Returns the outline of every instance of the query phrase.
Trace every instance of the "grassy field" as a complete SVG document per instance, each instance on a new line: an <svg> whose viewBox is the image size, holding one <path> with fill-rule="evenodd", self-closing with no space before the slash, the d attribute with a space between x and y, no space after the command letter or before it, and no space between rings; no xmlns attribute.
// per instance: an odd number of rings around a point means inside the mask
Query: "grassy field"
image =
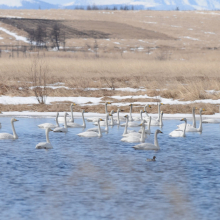
<svg viewBox="0 0 220 220"><path fill-rule="evenodd" d="M30 69L34 61L39 59L47 69L46 78L46 85L52 85L59 82L67 88L47 89L47 95L56 97L103 97L103 102L107 100L118 103L118 99L113 99L112 96L137 96L146 94L153 98L148 100L136 99L125 99L119 102L136 102L161 101L156 97L160 97L184 101L211 99L215 100L220 99L220 53L219 26L220 12L185 12L125 11L87 11L53 10L46 11L40 10L25 11L17 10L0 10L0 27L4 28L21 36L27 36L26 28L34 27L43 22L48 29L55 22L59 22L67 34L66 47L68 51L38 50L28 51L26 54L10 50L10 46L17 45L29 45L24 42L18 41L12 36L0 30L0 45L2 49L0 61L0 95L9 96L34 96L34 91L30 88L33 80ZM23 110L46 111L68 111L68 102L49 105L0 105L1 111ZM182 112L190 113L193 103L189 105L167 105L162 109L168 113ZM218 107L213 104L193 104L198 106L204 106L207 110L208 115L218 111ZM103 104L93 106L84 106L88 111L103 112ZM147 89L144 91L133 92L114 90L116 88L126 88L126 87ZM86 88L112 88L112 90L101 90L87 91ZM142 105L137 105L134 111L139 111ZM158 108L154 107L151 112L156 112ZM78 106L76 110L80 112L82 107ZM11 17L23 17L19 19ZM129 107L123 107L126 111ZM210 92L207 90L215 90Z"/></svg>

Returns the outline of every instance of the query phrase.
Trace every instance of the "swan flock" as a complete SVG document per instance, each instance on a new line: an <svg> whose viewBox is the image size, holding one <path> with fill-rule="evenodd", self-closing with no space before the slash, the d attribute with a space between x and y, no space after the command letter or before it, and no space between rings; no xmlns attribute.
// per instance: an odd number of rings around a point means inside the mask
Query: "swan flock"
<svg viewBox="0 0 220 220"><path fill-rule="evenodd" d="M49 134L52 130L55 133L61 132L66 133L69 129L74 128L79 128L86 129L86 121L91 122L98 127L91 128L83 132L76 134L80 137L85 138L101 138L104 132L108 134L110 125L112 127L116 125L119 126L124 127L124 132L120 135L122 135L121 141L129 143L137 143L132 147L136 150L153 150L157 151L160 150L160 147L158 139L158 134L164 133L160 129L156 129L154 136L154 143L150 143L149 141L146 141L151 134L151 126L157 126L161 128L163 127L163 111L161 111L162 102L158 104L158 118L153 118L147 114L147 109L152 107L149 105L144 106L144 110L140 110L140 117L132 117L132 110L133 104L129 105L130 109L129 115L125 115L123 118L120 114L123 110L119 108L117 111L117 117L115 118L113 117L114 111L108 112L107 106L112 103L106 101L105 106L105 118L96 117L98 118L85 118L83 114L88 113L82 110L82 116L83 124L78 124L74 122L73 107L77 104L73 103L70 106L71 114L71 118L67 118L68 113L64 113L63 117L57 112L55 120L57 124L51 123L46 123L38 125L38 127L45 130L46 142L42 142L36 145L36 149L52 149L53 147L49 138ZM203 127L201 123L218 123L218 120L202 120L202 112L206 110L202 109L199 109L200 123L197 129L196 124L195 111L198 109L193 107L192 111L192 115L193 123L188 125L186 118L181 119L184 123L176 126L179 127L168 134L170 135L168 136L176 138L187 137L187 132L202 132ZM13 117L11 120L12 134L8 133L0 133L0 139L18 139L18 136L16 132L14 123L19 121ZM127 128L130 127L135 128L131 130ZM125 123L121 123L121 121L125 121ZM64 126L60 126L61 123ZM138 127L138 130L134 129ZM143 117L144 112L145 116ZM0 126L1 129L1 123Z"/></svg>

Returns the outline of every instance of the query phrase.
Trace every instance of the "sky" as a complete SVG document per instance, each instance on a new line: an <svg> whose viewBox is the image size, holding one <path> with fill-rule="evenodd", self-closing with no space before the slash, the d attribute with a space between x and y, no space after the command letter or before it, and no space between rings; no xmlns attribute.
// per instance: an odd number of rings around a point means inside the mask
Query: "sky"
<svg viewBox="0 0 220 220"><path fill-rule="evenodd" d="M71 0L42 0L42 1L54 4L64 4L72 2Z"/></svg>

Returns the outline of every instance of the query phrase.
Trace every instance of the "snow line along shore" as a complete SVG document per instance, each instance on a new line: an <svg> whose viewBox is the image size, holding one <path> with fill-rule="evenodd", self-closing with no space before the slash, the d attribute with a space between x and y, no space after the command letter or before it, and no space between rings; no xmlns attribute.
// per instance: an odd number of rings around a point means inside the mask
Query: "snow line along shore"
<svg viewBox="0 0 220 220"><path fill-rule="evenodd" d="M2 112L4 113L0 115L0 117L12 117L31 118L55 118L56 116L56 112L33 112L25 111L23 112ZM178 113L176 114L164 114L163 119L167 120L170 119L180 119L185 118L190 119L192 118L192 114L184 114ZM105 117L105 114L95 113L90 113L90 112L85 114L85 118L90 117ZM220 113L216 113L215 115L203 115L203 119L207 118L212 119L220 119ZM78 112L74 112L74 117L76 118L80 118L82 117L82 113ZM158 114L148 114L153 117L158 117ZM135 113L133 113L132 116L138 116L141 114ZM122 116L129 114L127 113L123 113L119 115ZM59 116L63 116L65 112L61 112ZM199 120L199 115L197 115L196 116Z"/></svg>

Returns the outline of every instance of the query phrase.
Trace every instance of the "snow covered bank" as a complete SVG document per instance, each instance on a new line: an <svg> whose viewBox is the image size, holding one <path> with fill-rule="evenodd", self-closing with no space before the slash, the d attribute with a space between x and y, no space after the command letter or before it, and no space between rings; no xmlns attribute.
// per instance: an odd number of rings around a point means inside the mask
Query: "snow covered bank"
<svg viewBox="0 0 220 220"><path fill-rule="evenodd" d="M176 105L184 105L196 103L215 104L220 104L220 99L216 100L208 99L203 100L187 101L182 101L164 98L158 97L160 96L151 97L147 95L140 95L138 96L111 96L108 98L112 98L119 101L125 99L155 99L160 100L163 104ZM87 105L96 105L103 104L102 97L51 97L47 97L46 102L46 104L50 104L53 102L63 102L67 101L76 103L77 104L86 106ZM31 104L39 104L34 96L30 97L19 97L1 96L0 99L0 104L6 105ZM157 102L150 102L146 100L146 102L132 102L133 104L140 105L147 105L145 104L157 105ZM112 105L121 106L126 106L130 104L131 103L125 102L120 102L118 103L113 101Z"/></svg>
<svg viewBox="0 0 220 220"><path fill-rule="evenodd" d="M2 117L12 117L31 118L55 118L56 116L56 112L34 112L25 111L21 112L2 112L4 113L0 115L0 119ZM192 114L184 114L178 113L176 114L164 114L163 119L167 120L170 119L174 119L178 120L183 118L192 119ZM90 112L85 114L85 118L90 117L105 117L105 114L95 113ZM216 114L214 115L202 115L203 119L207 118L212 119L220 119L220 114ZM80 118L82 117L82 113L80 112L74 112L74 117L76 118ZM148 114L151 116L156 118L159 115L157 114ZM141 114L133 113L132 115L133 117L138 116ZM120 116L124 116L129 113L122 113L124 114L120 114ZM196 118L199 119L199 115L196 115ZM65 113L61 112L60 115L61 116ZM116 113L115 116L116 118Z"/></svg>

